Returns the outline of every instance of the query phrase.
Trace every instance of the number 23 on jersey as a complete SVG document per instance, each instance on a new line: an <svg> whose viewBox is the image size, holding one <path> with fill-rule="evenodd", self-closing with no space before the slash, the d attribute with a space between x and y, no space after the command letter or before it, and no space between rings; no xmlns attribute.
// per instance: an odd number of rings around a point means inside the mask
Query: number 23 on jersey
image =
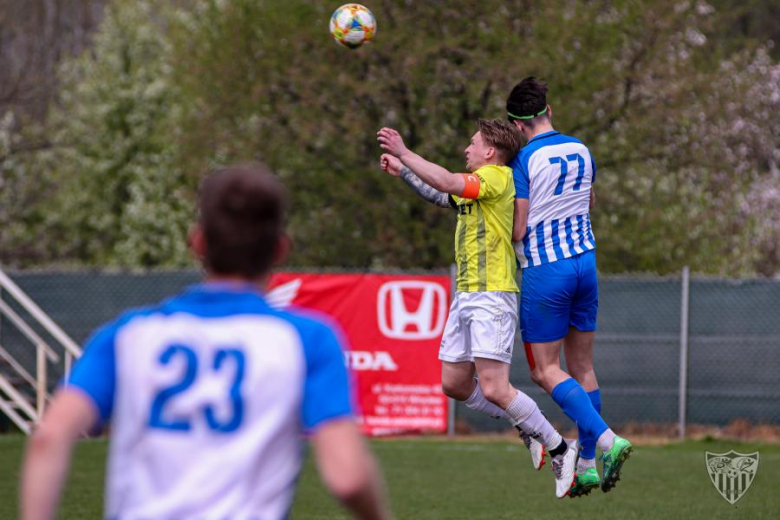
<svg viewBox="0 0 780 520"><path fill-rule="evenodd" d="M188 391L196 382L200 363L205 362L213 372L232 381L227 395L223 397L230 401L230 413L227 417L217 418L216 403L208 404L201 409L208 428L215 432L225 434L236 431L243 421L244 403L241 391L245 370L245 356L242 350L235 348L224 348L216 350L212 359L199 359L194 350L184 345L174 344L167 347L158 358L159 365L166 366L177 360L184 363L183 375L179 380L158 392L152 402L148 422L149 428L186 432L191 430L194 417L188 416L174 416L170 411L170 402Z"/></svg>

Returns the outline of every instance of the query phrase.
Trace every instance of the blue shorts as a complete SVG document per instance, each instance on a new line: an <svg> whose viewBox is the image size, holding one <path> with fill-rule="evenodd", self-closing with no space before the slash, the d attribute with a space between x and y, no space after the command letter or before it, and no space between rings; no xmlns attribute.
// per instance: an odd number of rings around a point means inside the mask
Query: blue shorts
<svg viewBox="0 0 780 520"><path fill-rule="evenodd" d="M598 309L598 287L595 251L591 250L574 257L523 269L520 311L520 327L523 341L529 343L552 342L563 338L567 335L570 325L581 331L595 331Z"/></svg>

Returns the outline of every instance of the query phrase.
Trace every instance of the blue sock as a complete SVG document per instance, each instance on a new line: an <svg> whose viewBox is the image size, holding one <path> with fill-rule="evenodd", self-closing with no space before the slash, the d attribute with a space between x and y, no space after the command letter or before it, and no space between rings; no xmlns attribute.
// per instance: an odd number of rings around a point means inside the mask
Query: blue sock
<svg viewBox="0 0 780 520"><path fill-rule="evenodd" d="M598 439L599 436L609 428L596 410L588 395L579 383L574 378L569 378L556 386L553 390L551 397L561 408L566 415L577 424L578 428L594 439Z"/></svg>
<svg viewBox="0 0 780 520"><path fill-rule="evenodd" d="M582 427L578 426L580 444L582 448L580 453L580 457L586 459L593 459L596 455L596 448L597 438L584 431ZM600 389L595 390L587 393L593 406L597 413L601 414L601 402Z"/></svg>

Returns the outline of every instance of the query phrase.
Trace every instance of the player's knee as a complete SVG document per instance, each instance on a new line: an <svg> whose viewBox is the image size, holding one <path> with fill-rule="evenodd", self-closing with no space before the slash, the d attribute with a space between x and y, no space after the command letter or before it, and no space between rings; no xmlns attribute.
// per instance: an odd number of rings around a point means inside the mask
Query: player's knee
<svg viewBox="0 0 780 520"><path fill-rule="evenodd" d="M495 404L500 398L500 392L498 388L494 385L482 385L482 391L486 399L491 402Z"/></svg>
<svg viewBox="0 0 780 520"><path fill-rule="evenodd" d="M531 370L530 376L533 382L538 385L542 387L544 380L543 370L538 366Z"/></svg>
<svg viewBox="0 0 780 520"><path fill-rule="evenodd" d="M442 381L442 390L445 395L453 399L460 401L465 401L470 397L473 390L473 378L469 378L468 382L457 379L448 378L444 377Z"/></svg>
<svg viewBox="0 0 780 520"><path fill-rule="evenodd" d="M557 365L542 366L538 366L532 371L531 378L536 384L545 389L550 389L554 387L556 379L559 375L560 369Z"/></svg>
<svg viewBox="0 0 780 520"><path fill-rule="evenodd" d="M585 380L591 377L595 377L593 366L590 362L571 362L567 359L567 367L570 375L579 382L581 383Z"/></svg>
<svg viewBox="0 0 780 520"><path fill-rule="evenodd" d="M480 382L481 389L486 399L497 406L504 407L507 400L511 401L511 387L508 382L503 381L499 382L490 380L488 381Z"/></svg>

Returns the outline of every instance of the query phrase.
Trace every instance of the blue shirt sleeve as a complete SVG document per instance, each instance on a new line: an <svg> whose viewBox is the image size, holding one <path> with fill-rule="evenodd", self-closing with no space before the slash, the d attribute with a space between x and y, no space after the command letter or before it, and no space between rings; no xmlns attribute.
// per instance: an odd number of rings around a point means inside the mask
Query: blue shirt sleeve
<svg viewBox="0 0 780 520"><path fill-rule="evenodd" d="M302 411L304 427L309 430L313 429L325 421L336 418L351 416L353 412L351 401L349 378L347 372L342 344L336 332L329 326L321 324L313 331L304 338L304 350L306 358L306 377L304 385L303 407Z"/></svg>
<svg viewBox="0 0 780 520"><path fill-rule="evenodd" d="M80 389L93 401L103 422L108 422L112 414L115 390L116 374L114 341L117 329L116 325L107 325L96 332L86 345L82 356L75 365L68 380L68 385Z"/></svg>
<svg viewBox="0 0 780 520"><path fill-rule="evenodd" d="M527 169L527 165L522 159L522 154L518 154L512 162L511 166L513 170L513 178L515 186L515 198L529 199L529 177Z"/></svg>
<svg viewBox="0 0 780 520"><path fill-rule="evenodd" d="M596 165L592 155L591 156L592 174L591 183L594 183L596 179Z"/></svg>

